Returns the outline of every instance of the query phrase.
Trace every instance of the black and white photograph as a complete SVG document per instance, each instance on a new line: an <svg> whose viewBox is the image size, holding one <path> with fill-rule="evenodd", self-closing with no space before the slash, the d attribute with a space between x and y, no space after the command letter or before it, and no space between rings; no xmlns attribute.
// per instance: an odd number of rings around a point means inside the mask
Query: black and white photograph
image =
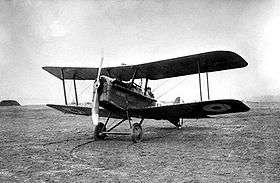
<svg viewBox="0 0 280 183"><path fill-rule="evenodd" d="M21 182L32 183L58 182L87 183L101 182L116 183L171 183L280 183L280 1L276 0L0 0L0 182L7 183Z"/></svg>

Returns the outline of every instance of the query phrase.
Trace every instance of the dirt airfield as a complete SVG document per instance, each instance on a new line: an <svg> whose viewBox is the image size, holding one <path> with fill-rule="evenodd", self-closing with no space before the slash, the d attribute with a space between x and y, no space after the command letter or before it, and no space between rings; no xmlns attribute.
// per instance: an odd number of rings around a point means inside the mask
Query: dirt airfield
<svg viewBox="0 0 280 183"><path fill-rule="evenodd" d="M129 136L111 136L102 141L92 141L93 132L90 117L66 115L43 106L0 107L0 114L0 182L190 182L194 183L213 182L280 182L280 103L246 103L252 108L249 112L222 116L218 118L193 120L186 120L183 129L176 129L166 121L143 121L144 134L143 141L139 143L131 143ZM127 123L119 128L126 129Z"/></svg>

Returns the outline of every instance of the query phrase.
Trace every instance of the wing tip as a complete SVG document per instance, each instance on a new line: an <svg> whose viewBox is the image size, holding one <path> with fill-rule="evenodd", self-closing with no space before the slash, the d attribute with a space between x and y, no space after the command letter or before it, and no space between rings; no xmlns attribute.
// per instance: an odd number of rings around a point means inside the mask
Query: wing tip
<svg viewBox="0 0 280 183"><path fill-rule="evenodd" d="M42 69L46 71L47 71L48 66L47 68L47 66L43 66Z"/></svg>
<svg viewBox="0 0 280 183"><path fill-rule="evenodd" d="M248 106L243 102L239 100L229 99L229 101L233 101L231 102L236 103L240 111L238 112L246 112L250 110L250 107Z"/></svg>
<svg viewBox="0 0 280 183"><path fill-rule="evenodd" d="M236 53L232 51L225 51L231 54L231 55L237 59L235 60L241 64L239 65L241 69L242 68L248 66L248 64L243 57Z"/></svg>
<svg viewBox="0 0 280 183"><path fill-rule="evenodd" d="M242 68L248 66L248 64L242 56L241 56L237 53L233 51L225 50L215 50L217 51L206 52L205 54L211 53L216 54L220 56L224 59L225 58L233 61L235 65L234 68Z"/></svg>
<svg viewBox="0 0 280 183"><path fill-rule="evenodd" d="M243 103L243 111L246 112L250 110L250 107Z"/></svg>

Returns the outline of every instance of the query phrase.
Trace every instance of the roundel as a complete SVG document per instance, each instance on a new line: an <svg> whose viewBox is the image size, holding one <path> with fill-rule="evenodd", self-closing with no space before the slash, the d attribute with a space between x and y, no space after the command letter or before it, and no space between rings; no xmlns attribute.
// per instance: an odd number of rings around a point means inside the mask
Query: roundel
<svg viewBox="0 0 280 183"><path fill-rule="evenodd" d="M226 104L210 104L205 106L202 108L206 111L211 112L224 112L232 108L230 107L232 106L230 106Z"/></svg>

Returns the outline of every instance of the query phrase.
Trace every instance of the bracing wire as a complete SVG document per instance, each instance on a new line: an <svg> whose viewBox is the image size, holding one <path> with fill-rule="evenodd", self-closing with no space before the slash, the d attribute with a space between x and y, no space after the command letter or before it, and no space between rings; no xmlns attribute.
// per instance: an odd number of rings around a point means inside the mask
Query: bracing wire
<svg viewBox="0 0 280 183"><path fill-rule="evenodd" d="M157 100L168 93L173 90L186 80L186 78L184 78L184 79L174 85L164 92L159 96L156 98Z"/></svg>
<svg viewBox="0 0 280 183"><path fill-rule="evenodd" d="M92 86L91 82L88 86L81 91L81 95L91 86Z"/></svg>
<svg viewBox="0 0 280 183"><path fill-rule="evenodd" d="M75 97L72 91L72 87L68 84L70 83L66 84L66 86L69 92L67 93L69 93L71 98L70 99L70 104L75 98ZM87 89L93 85L91 83L89 84L80 92L79 91L81 97Z"/></svg>
<svg viewBox="0 0 280 183"><path fill-rule="evenodd" d="M90 89L88 88L92 86L92 83L88 84L80 93L80 95L81 99L84 95L84 92L88 89Z"/></svg>
<svg viewBox="0 0 280 183"><path fill-rule="evenodd" d="M158 89L160 88L168 82L168 80L166 80L160 84L154 89L152 91L153 93Z"/></svg>

